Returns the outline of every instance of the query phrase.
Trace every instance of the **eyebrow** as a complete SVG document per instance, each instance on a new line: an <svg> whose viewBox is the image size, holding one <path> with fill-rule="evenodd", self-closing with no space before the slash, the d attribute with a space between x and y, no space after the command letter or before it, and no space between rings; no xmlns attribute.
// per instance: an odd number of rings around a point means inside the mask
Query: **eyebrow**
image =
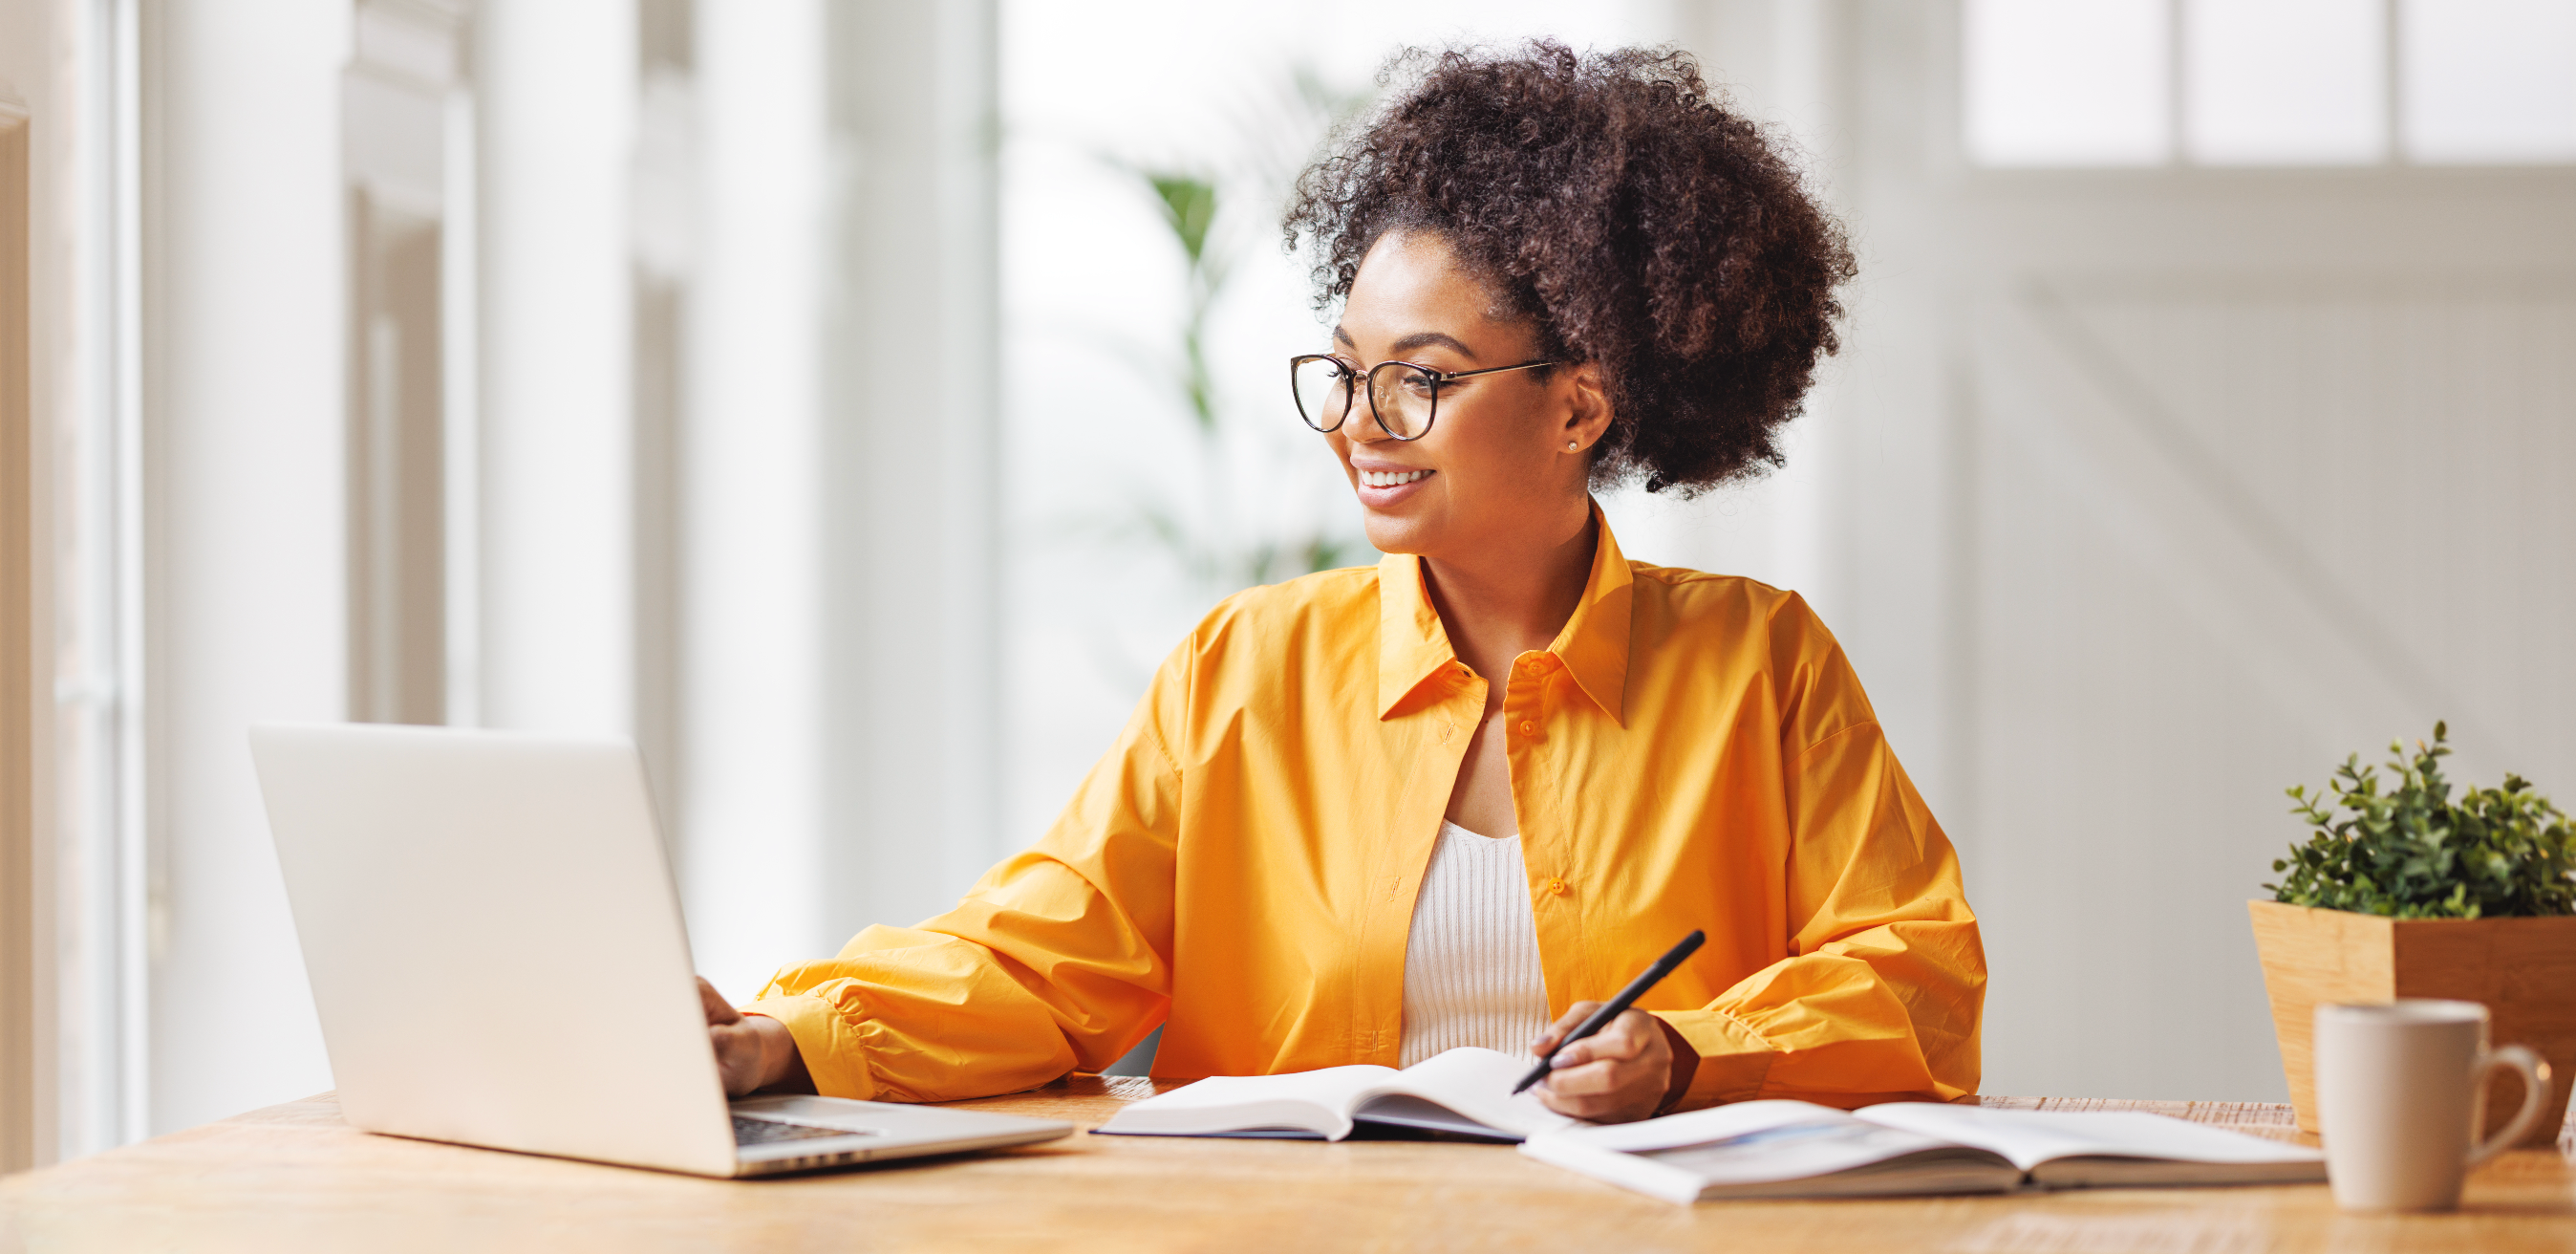
<svg viewBox="0 0 2576 1254"><path fill-rule="evenodd" d="M1424 347L1437 346L1446 347L1472 361L1481 360L1478 354L1456 338L1441 332L1423 331L1405 336L1394 343L1391 350L1399 357ZM1345 329L1337 325L1332 336L1338 343L1356 349L1355 342Z"/></svg>

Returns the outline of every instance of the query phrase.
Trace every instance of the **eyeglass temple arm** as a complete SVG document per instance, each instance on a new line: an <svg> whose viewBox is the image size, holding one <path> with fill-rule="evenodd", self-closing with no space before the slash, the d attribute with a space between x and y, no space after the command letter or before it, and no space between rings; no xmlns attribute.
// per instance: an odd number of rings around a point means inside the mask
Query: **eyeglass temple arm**
<svg viewBox="0 0 2576 1254"><path fill-rule="evenodd" d="M1425 371L1440 382L1487 374L1535 368L1560 364L1553 361L1538 361L1506 366L1464 371L1449 372Z"/></svg>

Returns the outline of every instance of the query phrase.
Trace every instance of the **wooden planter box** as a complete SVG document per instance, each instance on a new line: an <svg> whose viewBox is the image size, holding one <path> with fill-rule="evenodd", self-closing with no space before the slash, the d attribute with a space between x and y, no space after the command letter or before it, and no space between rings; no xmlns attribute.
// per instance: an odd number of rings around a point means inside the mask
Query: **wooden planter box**
<svg viewBox="0 0 2576 1254"><path fill-rule="evenodd" d="M2382 1003L2401 998L2440 998L2483 1002L2491 1011L2490 1044L2521 1043L2541 1053L2551 1068L2553 1090L2542 1117L2521 1144L2525 1147L2549 1147L2558 1139L2576 1074L2576 917L2405 920L2258 900L2248 904L2298 1127L2318 1131L2313 1074L2313 1011L2319 1003ZM2498 1083L2486 1108L2486 1136L2508 1123L2522 1100L2514 1082Z"/></svg>

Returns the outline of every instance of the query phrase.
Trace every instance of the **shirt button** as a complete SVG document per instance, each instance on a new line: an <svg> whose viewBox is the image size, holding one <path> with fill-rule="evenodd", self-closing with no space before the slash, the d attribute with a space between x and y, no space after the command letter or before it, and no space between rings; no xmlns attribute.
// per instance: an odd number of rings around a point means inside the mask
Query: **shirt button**
<svg viewBox="0 0 2576 1254"><path fill-rule="evenodd" d="M1520 732L1525 736L1535 735L1538 729L1535 722L1525 720L1519 726Z"/></svg>
<svg viewBox="0 0 2576 1254"><path fill-rule="evenodd" d="M1546 889L1551 895L1562 896L1567 894L1570 890L1569 886L1560 878L1552 878L1546 882Z"/></svg>

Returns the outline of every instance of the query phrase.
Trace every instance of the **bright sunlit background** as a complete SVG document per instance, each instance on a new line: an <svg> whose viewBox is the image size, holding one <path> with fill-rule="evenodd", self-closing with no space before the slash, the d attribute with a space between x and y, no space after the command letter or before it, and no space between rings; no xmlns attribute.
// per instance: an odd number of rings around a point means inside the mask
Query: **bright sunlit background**
<svg viewBox="0 0 2576 1254"><path fill-rule="evenodd" d="M1990 951L1987 1092L2278 1101L2285 1094L2243 908L2298 830L2279 791L2448 717L2465 779L2516 771L2576 802L2576 234L2576 0L1643 0L1583 5L1417 0L1296 4L603 0L296 0L248 10L207 0L0 0L0 89L70 120L38 155L38 399L52 458L55 711L41 811L51 819L47 1152L76 1155L331 1085L241 735L251 721L347 718L631 734L648 760L700 967L735 997L871 922L913 923L1042 831L1130 710L1154 664L1221 595L1324 567L1373 562L1339 472L1287 403L1284 360L1325 333L1276 223L1288 182L1334 123L1367 109L1394 49L1547 36L1581 48L1673 44L1796 156L1861 257L1844 339L1773 475L1683 503L1621 492L1604 501L1631 557L1757 577L1804 593L1846 645L1899 754L1960 849ZM614 1031L567 972L563 1031Z"/></svg>

